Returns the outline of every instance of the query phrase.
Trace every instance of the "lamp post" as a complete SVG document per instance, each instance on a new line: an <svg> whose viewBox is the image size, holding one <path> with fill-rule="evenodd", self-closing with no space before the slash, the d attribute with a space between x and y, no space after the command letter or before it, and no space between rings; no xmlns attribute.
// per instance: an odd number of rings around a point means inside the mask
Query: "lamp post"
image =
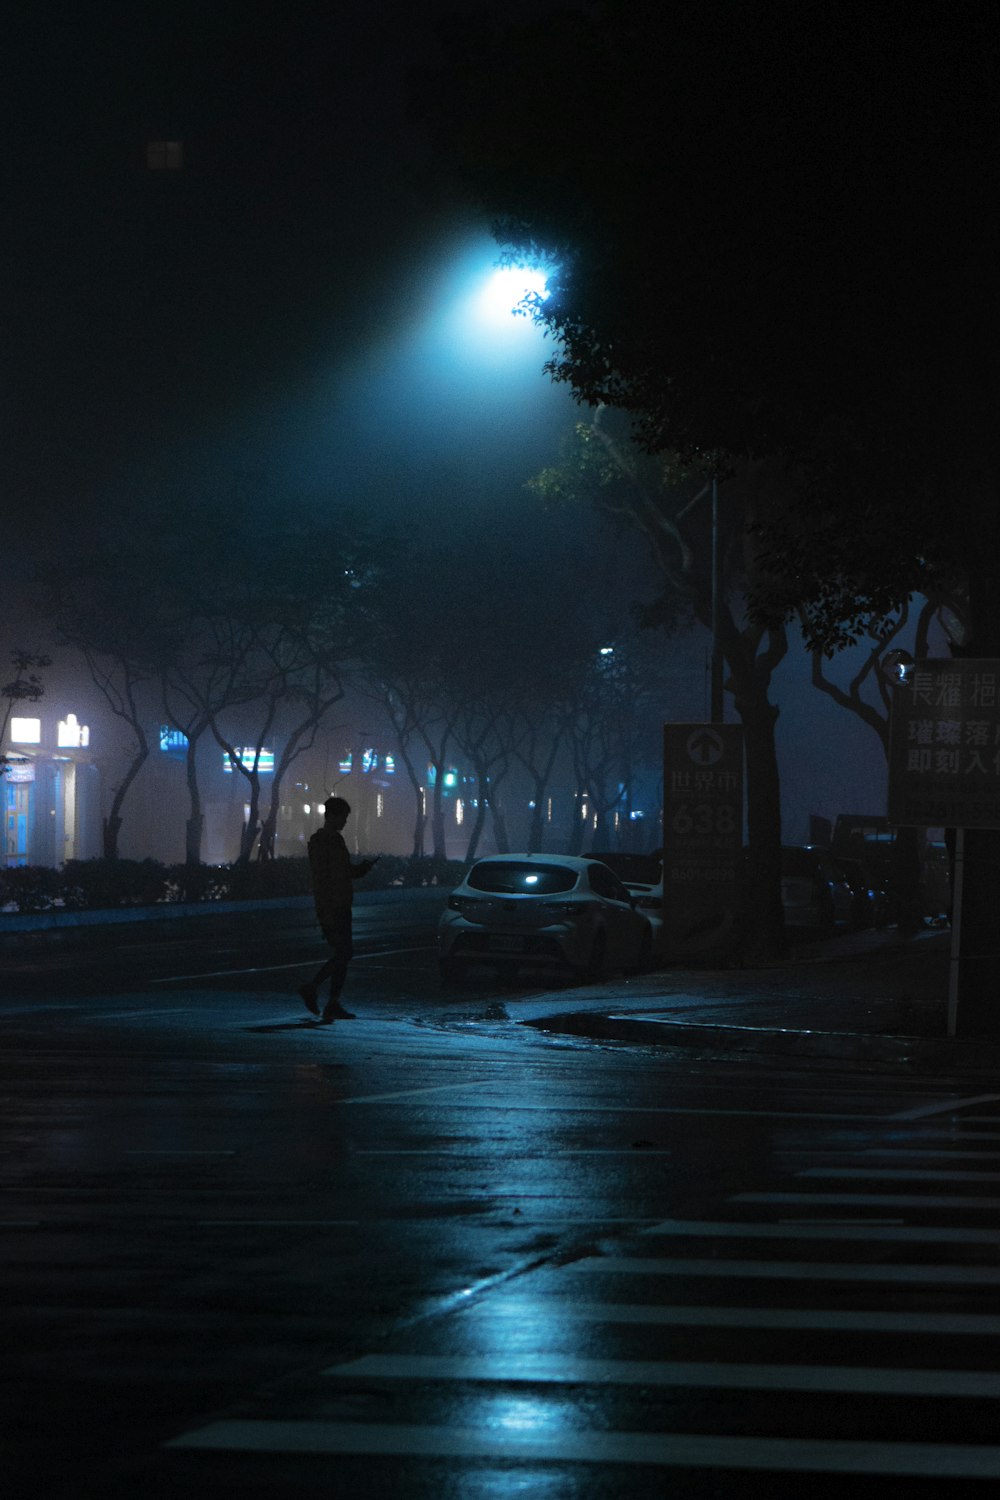
<svg viewBox="0 0 1000 1500"><path fill-rule="evenodd" d="M710 723L724 723L723 680L723 657L720 642L719 620L721 597L718 521L718 487L717 480L713 475L711 495L711 637L710 696Z"/></svg>

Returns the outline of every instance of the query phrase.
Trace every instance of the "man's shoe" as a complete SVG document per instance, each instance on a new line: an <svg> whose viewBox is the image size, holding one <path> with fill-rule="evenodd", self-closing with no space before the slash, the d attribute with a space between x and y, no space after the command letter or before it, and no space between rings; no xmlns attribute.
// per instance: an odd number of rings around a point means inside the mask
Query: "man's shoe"
<svg viewBox="0 0 1000 1500"><path fill-rule="evenodd" d="M322 1018L325 1022L332 1021L336 1019L356 1019L355 1015L344 1008L339 999L329 1001L324 1009Z"/></svg>
<svg viewBox="0 0 1000 1500"><path fill-rule="evenodd" d="M309 984L304 984L299 988L298 992L308 1010L315 1016L319 1016L318 999L317 991L315 987Z"/></svg>

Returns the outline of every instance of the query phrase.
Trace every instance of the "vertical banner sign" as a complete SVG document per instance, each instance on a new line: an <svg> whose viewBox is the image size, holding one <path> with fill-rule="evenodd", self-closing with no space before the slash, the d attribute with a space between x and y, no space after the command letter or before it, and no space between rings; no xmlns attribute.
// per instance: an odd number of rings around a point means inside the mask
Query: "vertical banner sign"
<svg viewBox="0 0 1000 1500"><path fill-rule="evenodd" d="M664 726L664 927L668 953L677 956L692 955L728 944L740 914L743 830L743 727L718 724L668 724Z"/></svg>
<svg viewBox="0 0 1000 1500"><path fill-rule="evenodd" d="M1000 828L1000 659L945 660L917 661L904 683L893 688L890 734L888 817L897 826L972 828Z"/></svg>

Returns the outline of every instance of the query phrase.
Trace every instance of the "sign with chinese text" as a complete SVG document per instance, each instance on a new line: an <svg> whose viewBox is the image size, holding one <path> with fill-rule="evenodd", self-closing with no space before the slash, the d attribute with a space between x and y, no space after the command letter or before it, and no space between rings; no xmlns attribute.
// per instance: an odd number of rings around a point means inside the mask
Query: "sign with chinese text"
<svg viewBox="0 0 1000 1500"><path fill-rule="evenodd" d="M737 919L740 904L743 822L743 735L741 726L716 724L667 724L664 729L664 924L668 950L676 954L700 952L723 940Z"/></svg>
<svg viewBox="0 0 1000 1500"><path fill-rule="evenodd" d="M889 821L898 826L973 828L1000 828L1000 659L932 660L917 661L904 682L893 689L891 716L889 768Z"/></svg>

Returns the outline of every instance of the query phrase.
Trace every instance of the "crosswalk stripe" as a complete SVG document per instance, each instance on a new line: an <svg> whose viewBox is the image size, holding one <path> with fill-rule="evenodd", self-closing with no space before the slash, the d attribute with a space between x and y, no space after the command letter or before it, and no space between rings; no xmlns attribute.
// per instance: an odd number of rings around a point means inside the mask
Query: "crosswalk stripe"
<svg viewBox="0 0 1000 1500"><path fill-rule="evenodd" d="M485 1426L474 1429L412 1425L230 1419L218 1422L171 1440L166 1447L268 1453L389 1456L667 1466L684 1468L737 1469L891 1475L930 1478L1000 1478L1000 1446L791 1438L760 1438L704 1434L603 1433L562 1426L557 1432L510 1433Z"/></svg>
<svg viewBox="0 0 1000 1500"><path fill-rule="evenodd" d="M694 1305L657 1305L514 1297L507 1297L485 1309L485 1316L537 1320L543 1318L598 1323L721 1328L751 1328L781 1331L794 1330L978 1337L1000 1335L1000 1315L948 1313L929 1313L828 1309Z"/></svg>
<svg viewBox="0 0 1000 1500"><path fill-rule="evenodd" d="M797 1192L789 1191L754 1191L734 1194L729 1201L733 1203L764 1205L828 1206L885 1208L892 1207L927 1209L967 1209L1000 1211L1000 1197L977 1197L958 1195Z"/></svg>
<svg viewBox="0 0 1000 1500"><path fill-rule="evenodd" d="M718 1362L589 1359L540 1354L502 1354L494 1356L368 1355L321 1371L329 1377L401 1380L479 1381L494 1384L518 1382L769 1390L996 1399L1000 1396L1000 1374L984 1371Z"/></svg>
<svg viewBox="0 0 1000 1500"><path fill-rule="evenodd" d="M752 1238L879 1241L988 1244L1000 1247L1000 1230L943 1226L921 1226L868 1223L839 1223L835 1221L760 1223L667 1220L641 1230L642 1236L727 1238L731 1239Z"/></svg>
<svg viewBox="0 0 1000 1500"><path fill-rule="evenodd" d="M566 1269L572 1272L617 1275L699 1276L795 1280L825 1280L867 1282L934 1283L945 1285L1000 1285L1000 1266L983 1266L858 1264L782 1261L758 1261L739 1259L675 1259L606 1256L588 1258L567 1264Z"/></svg>
<svg viewBox="0 0 1000 1500"><path fill-rule="evenodd" d="M1000 1101L1000 1095L994 1093L949 1100L919 1106L898 1113L893 1117L899 1121L915 1121L928 1118L945 1113L957 1113L961 1110L967 1109L977 1105ZM978 1119L982 1117L966 1117ZM991 1119L996 1117L985 1117Z"/></svg>
<svg viewBox="0 0 1000 1500"><path fill-rule="evenodd" d="M959 1183L986 1182L1000 1182L1000 1173L963 1170L939 1170L927 1168L880 1168L860 1167L847 1165L842 1167L813 1167L800 1170L795 1174L797 1178L824 1179L848 1177L853 1180L895 1180L917 1182L947 1181Z"/></svg>

